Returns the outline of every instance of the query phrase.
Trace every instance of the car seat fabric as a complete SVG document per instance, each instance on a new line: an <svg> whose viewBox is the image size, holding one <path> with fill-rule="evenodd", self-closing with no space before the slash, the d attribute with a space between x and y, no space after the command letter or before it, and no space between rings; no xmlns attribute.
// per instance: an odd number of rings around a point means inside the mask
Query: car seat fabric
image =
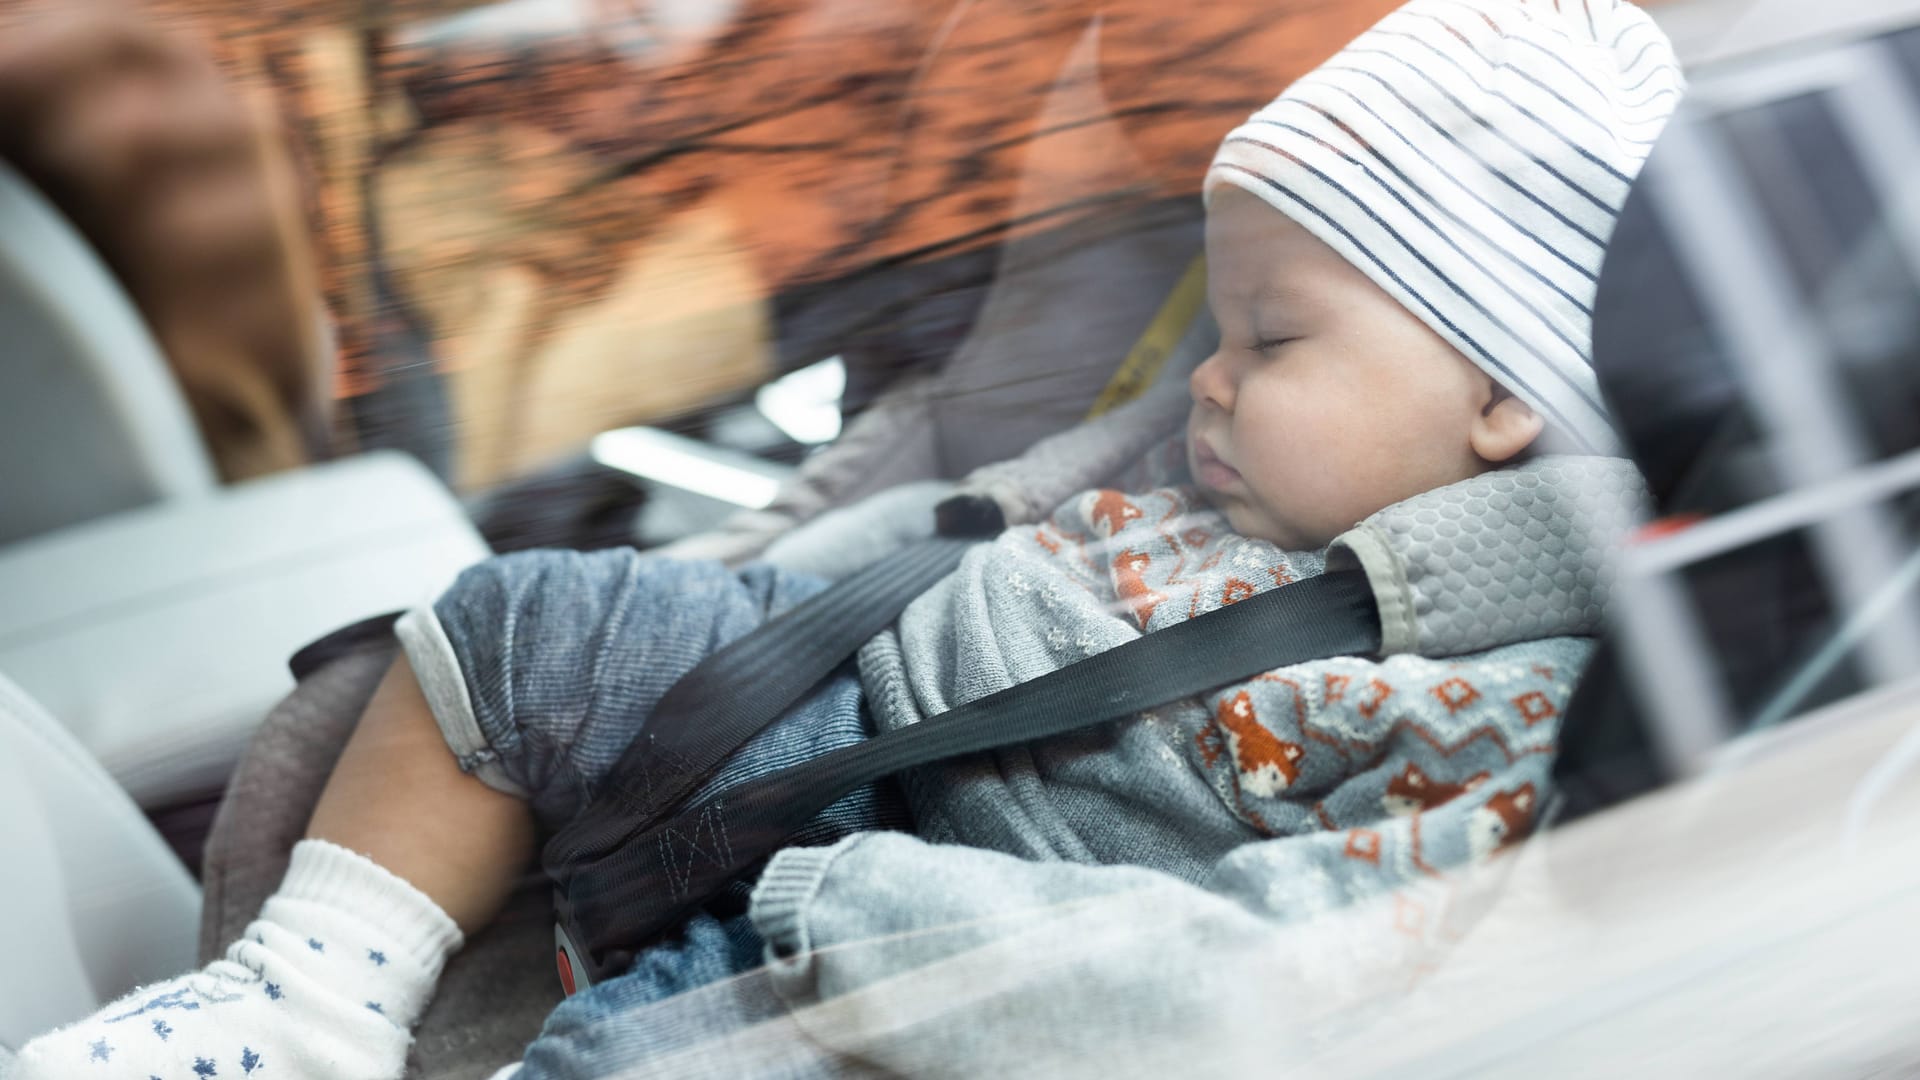
<svg viewBox="0 0 1920 1080"><path fill-rule="evenodd" d="M894 550L935 535L935 508L953 492L953 484L941 479L903 484L849 506L832 509L809 521L806 526L786 533L767 547L761 558L785 570L835 581L875 562Z"/></svg>
<svg viewBox="0 0 1920 1080"><path fill-rule="evenodd" d="M1382 615L1384 652L1453 655L1481 650L1519 634L1529 637L1598 633L1613 576L1606 555L1646 504L1645 486L1632 463L1618 458L1546 457L1521 468L1493 471L1465 484L1426 493L1390 507L1336 540L1330 566L1361 565L1370 571ZM1571 522L1567 533L1553 531L1551 522Z"/></svg>
<svg viewBox="0 0 1920 1080"><path fill-rule="evenodd" d="M1138 400L1040 441L1019 457L984 466L965 476L955 494L987 499L998 508L1006 525L1037 523L1072 494L1106 485L1150 450L1179 435L1190 405L1185 385L1185 370L1205 354L1198 342L1210 337L1211 323L1200 319L1166 375Z"/></svg>
<svg viewBox="0 0 1920 1080"><path fill-rule="evenodd" d="M827 510L786 531L757 554L788 570L836 580L909 543L933 535L937 505L952 496L985 499L998 509L1005 524L1037 522L1068 496L1107 482L1174 431L1186 414L1187 399L1183 384L1186 349L1171 368L1181 372L1180 378L1165 378L1141 398L1090 421L1039 441L1018 458L978 468L958 482L935 479L904 483L847 505ZM704 557L699 544L670 546L659 553L668 557ZM1210 338L1211 325L1196 325L1187 336L1195 342Z"/></svg>

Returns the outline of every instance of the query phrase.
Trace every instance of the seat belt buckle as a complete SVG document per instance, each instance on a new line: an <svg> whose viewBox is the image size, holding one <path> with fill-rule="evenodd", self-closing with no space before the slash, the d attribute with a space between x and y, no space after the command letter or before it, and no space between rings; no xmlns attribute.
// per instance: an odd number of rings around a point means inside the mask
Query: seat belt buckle
<svg viewBox="0 0 1920 1080"><path fill-rule="evenodd" d="M574 911L563 890L556 889L554 895L556 921L554 930L556 971L563 991L568 997L621 974L632 963L632 954L625 950L608 950L598 958L586 945L588 939L581 931L576 921Z"/></svg>

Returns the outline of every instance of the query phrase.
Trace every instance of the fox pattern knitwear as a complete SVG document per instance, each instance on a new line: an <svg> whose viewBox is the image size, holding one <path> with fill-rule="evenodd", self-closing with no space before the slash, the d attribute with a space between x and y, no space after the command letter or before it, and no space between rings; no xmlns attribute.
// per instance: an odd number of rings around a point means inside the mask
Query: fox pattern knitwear
<svg viewBox="0 0 1920 1080"><path fill-rule="evenodd" d="M1525 835L1544 796L1560 713L1592 646L1583 638L1516 639L1465 657L1333 657L1283 668L1094 732L1076 733L996 754L993 765L958 762L919 771L909 786L921 835L1038 858L1151 866L1187 879L1203 876L1210 862L1252 839L1319 836L1327 859L1309 859L1341 895L1360 896L1491 855ZM1077 496L1038 525L1013 529L969 555L957 572L907 609L899 627L867 648L862 671L881 728L897 727L1169 626L1324 571L1325 558L1240 535L1188 485L1133 493L1102 489ZM999 785L1017 786L1027 772L1040 786L1023 798L986 795Z"/></svg>

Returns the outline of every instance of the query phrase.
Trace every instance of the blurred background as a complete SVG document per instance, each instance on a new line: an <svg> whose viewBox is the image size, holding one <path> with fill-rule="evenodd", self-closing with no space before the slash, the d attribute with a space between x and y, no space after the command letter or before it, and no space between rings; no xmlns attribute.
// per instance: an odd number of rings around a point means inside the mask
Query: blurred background
<svg viewBox="0 0 1920 1080"><path fill-rule="evenodd" d="M544 528L508 507L481 505L481 525L498 547L626 532L633 506L622 502L620 524L574 521L627 498L568 465L604 430L651 423L789 463L839 430L823 418L766 426L761 410L731 411L779 375L837 359L801 392L851 418L900 377L941 367L970 336L1010 250L1055 260L1196 215L1198 183L1221 132L1395 5L1390 0L1181 6L1126 0L895 2L891 0L370 0L352 3L141 0L138 9L209 50L234 84L271 102L297 173L334 344L323 376L331 407L324 437L303 436L312 459L391 447L412 455L469 500L557 468L573 502L540 488L558 522ZM1653 9L1689 65L1706 69L1898 26L1907 16L1900 0L1843 0L1810 17L1794 5L1747 0L1654 0ZM1114 358L1036 362L1048 380L1011 395L968 386L994 407L1037 413L1031 437L1079 414ZM1115 335L1128 343L1144 328L1164 284L1140 288L1137 319ZM718 506L654 530L655 541L714 521ZM1020 346L1064 353L1083 343L1032 334ZM229 480L275 463L231 464L213 447ZM1028 322L1070 320L1058 306L1021 313ZM979 463L951 447L950 472Z"/></svg>
<svg viewBox="0 0 1920 1080"><path fill-rule="evenodd" d="M153 0L155 14L208 42L235 79L269 87L293 137L340 347L332 389L340 403L332 450L403 447L466 493L513 479L578 449L604 428L684 416L826 356L856 354L865 392L914 365L937 364L964 337L993 264L981 255L1010 240L1193 196L1219 134L1394 5L1385 1L1178 8L1152 2L918 3L785 0L508 0L497 2L217 4L196 0Z"/></svg>

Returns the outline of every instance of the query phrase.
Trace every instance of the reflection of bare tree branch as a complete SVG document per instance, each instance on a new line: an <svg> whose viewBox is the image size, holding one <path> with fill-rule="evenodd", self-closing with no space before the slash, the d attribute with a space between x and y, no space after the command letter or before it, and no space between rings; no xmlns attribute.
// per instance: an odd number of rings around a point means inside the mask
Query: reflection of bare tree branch
<svg viewBox="0 0 1920 1080"><path fill-rule="evenodd" d="M608 293L622 271L660 242L661 223L697 206L742 225L740 257L810 334L852 322L849 332L921 332L948 272L916 280L919 296L872 284L901 270L1195 190L1213 142L1245 112L1397 0L1252 0L1196 6L1153 0L860 0L687 0L684 10L639 0L581 0L523 34L506 20L446 19L485 7L470 0L293 0L259 5L230 0L143 0L245 39L298 112L321 177L315 208L328 253L327 293L360 351L350 391L372 387L370 276L384 261L395 269L393 292L419 313L435 349L458 348L476 312L435 293L488 267L517 266L540 281L523 316L527 357ZM1138 151L1138 174L1073 157L1103 122ZM385 179L444 153L452 162L430 163L415 207L382 206ZM1049 114L1042 107L1065 78L1111 105ZM1097 66L1062 67L1099 19ZM944 324L923 344L930 354L958 332ZM872 294L871 307L822 298ZM438 215L443 223L425 229L409 215ZM1027 157L1037 147L1049 162L1036 170ZM481 149L476 132L502 136ZM432 34L408 29L439 20Z"/></svg>
<svg viewBox="0 0 1920 1080"><path fill-rule="evenodd" d="M1080 214L1102 208L1118 208L1134 205L1157 194L1151 186L1137 185L1132 187L1059 203L1031 214L995 222L924 245L873 260L856 276L863 277L978 246L983 243L1032 226L1072 219ZM818 265L830 266L844 259L849 252L865 247L872 237L864 235L822 254ZM886 214L873 228L874 233L883 233L889 222L910 215L916 207L906 204ZM797 278L808 281L810 275L802 273Z"/></svg>
<svg viewBox="0 0 1920 1080"><path fill-rule="evenodd" d="M717 141L721 136L778 120L782 117L820 106L833 104L865 88L860 85L843 83L828 91L787 103L779 108L730 120L675 139L643 154L601 169L574 190L582 190L646 172L672 160L710 150L724 152L737 150L742 144L730 144ZM802 149L819 149L844 154L856 150L842 142L800 144Z"/></svg>
<svg viewBox="0 0 1920 1080"><path fill-rule="evenodd" d="M1251 111L1266 100L1233 98L1224 100L1152 102L1113 110L1100 115L1084 117L1035 129L1018 137L995 140L981 144L976 151L982 157L1051 136L1112 121L1184 114L1214 116L1231 109L1244 109Z"/></svg>

